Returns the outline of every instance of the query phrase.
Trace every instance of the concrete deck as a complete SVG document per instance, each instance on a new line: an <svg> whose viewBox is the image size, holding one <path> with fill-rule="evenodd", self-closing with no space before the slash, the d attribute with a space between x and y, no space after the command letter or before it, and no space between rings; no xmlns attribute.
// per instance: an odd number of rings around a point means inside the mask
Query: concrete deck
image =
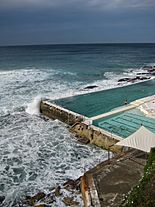
<svg viewBox="0 0 155 207"><path fill-rule="evenodd" d="M122 106L117 109L117 108L109 112L105 113L89 118L90 121L94 121L100 119L113 115L127 111L135 108L139 108L141 105L148 104L153 101L155 101L155 96L151 96L147 97L144 98L140 99L139 99L128 104L124 106Z"/></svg>
<svg viewBox="0 0 155 207"><path fill-rule="evenodd" d="M136 151L128 153L124 156L123 157L115 158L110 161L106 161L100 164L91 170L85 173L84 177L86 182L85 185L87 185L88 193L87 199L85 199L85 207L91 206L94 207L116 207L120 206L125 196L134 186L138 184L139 180L142 178L143 174L144 166L146 162L145 155L144 153Z"/></svg>

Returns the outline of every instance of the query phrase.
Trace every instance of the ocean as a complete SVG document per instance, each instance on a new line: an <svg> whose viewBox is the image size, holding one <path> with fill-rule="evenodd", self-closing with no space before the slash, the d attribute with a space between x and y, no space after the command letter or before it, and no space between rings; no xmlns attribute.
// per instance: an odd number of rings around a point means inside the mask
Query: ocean
<svg viewBox="0 0 155 207"><path fill-rule="evenodd" d="M32 194L40 191L44 191L48 192L51 188L64 183L68 178L75 179L82 175L86 171L107 158L107 152L97 147L90 145L84 145L78 142L65 126L66 125L56 120L47 120L42 118L39 113L39 102L41 98L55 99L107 89L114 88L130 84L128 81L118 85L118 79L126 77L135 77L138 72L144 72L143 65L155 63L155 44L81 44L77 45L49 45L27 46L14 46L0 47L0 149L0 196L5 195L4 207L13 206L26 194ZM91 85L99 86L92 89L84 89ZM63 202L55 205L59 206L63 206Z"/></svg>

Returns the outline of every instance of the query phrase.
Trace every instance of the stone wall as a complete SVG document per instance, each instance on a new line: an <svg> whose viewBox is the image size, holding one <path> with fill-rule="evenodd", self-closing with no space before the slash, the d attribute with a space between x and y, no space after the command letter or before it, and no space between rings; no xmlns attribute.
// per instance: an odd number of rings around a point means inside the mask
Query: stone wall
<svg viewBox="0 0 155 207"><path fill-rule="evenodd" d="M46 101L41 101L40 106L40 112L44 115L48 117L53 119L57 119L69 125L72 125L76 123L76 122L80 122L83 121L83 117L82 116L78 114L63 108L54 104L50 103L49 103Z"/></svg>
<svg viewBox="0 0 155 207"><path fill-rule="evenodd" d="M100 129L95 127L91 125L89 126L84 123L76 123L71 129L71 131L75 133L77 135L81 137L84 137L89 139L91 144L94 144L104 149L106 149L114 152L119 153L123 151L123 147L119 146L115 146L115 142L116 144L119 140L115 139L117 138L112 137L109 135L105 133L101 130Z"/></svg>
<svg viewBox="0 0 155 207"><path fill-rule="evenodd" d="M71 131L77 135L78 136L83 138L87 138L91 144L94 144L101 148L105 149L118 153L122 152L123 148L124 147L116 146L115 147L115 142L116 144L119 140L115 139L117 138L112 137L102 130L96 127L91 125L89 126L85 123L83 122L85 118L85 117L73 112L56 105L47 101L41 101L40 108L40 112L44 115L48 117L53 119L57 119L71 126Z"/></svg>

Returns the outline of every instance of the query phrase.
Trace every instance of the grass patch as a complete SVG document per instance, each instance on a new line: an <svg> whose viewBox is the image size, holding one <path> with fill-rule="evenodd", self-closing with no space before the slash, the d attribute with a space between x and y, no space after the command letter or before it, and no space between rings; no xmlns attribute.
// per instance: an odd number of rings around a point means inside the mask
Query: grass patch
<svg viewBox="0 0 155 207"><path fill-rule="evenodd" d="M143 177L137 186L133 188L133 189L129 195L125 200L121 206L124 207L155 207L155 148L153 148L150 153L147 163L145 166L144 171L144 175Z"/></svg>

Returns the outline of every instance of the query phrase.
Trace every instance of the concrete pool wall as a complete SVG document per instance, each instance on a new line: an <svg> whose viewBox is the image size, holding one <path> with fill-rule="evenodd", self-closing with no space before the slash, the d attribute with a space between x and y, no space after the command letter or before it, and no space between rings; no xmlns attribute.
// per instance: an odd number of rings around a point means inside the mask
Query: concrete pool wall
<svg viewBox="0 0 155 207"><path fill-rule="evenodd" d="M67 125L71 125L70 131L76 134L76 136L82 137L88 139L90 144L94 144L104 149L106 149L117 153L123 151L123 147L119 146L115 146L115 142L116 143L121 140L121 137L110 134L112 133L107 132L104 130L99 128L92 125L89 126L89 125L84 122L88 118L81 115L68 110L56 105L51 103L47 101L41 101L40 108L41 113L46 116L53 119L57 119L67 124Z"/></svg>
<svg viewBox="0 0 155 207"><path fill-rule="evenodd" d="M124 147L115 145L120 139L121 141L121 137L115 135L107 132L107 131L101 129L92 125L90 125L90 126L86 124L81 122L82 123L76 123L71 129L72 132L81 137L87 138L89 140L90 144L95 144L97 146L110 151L114 152L119 153L123 151L123 148Z"/></svg>
<svg viewBox="0 0 155 207"><path fill-rule="evenodd" d="M74 112L66 109L54 104L47 101L41 101L40 106L40 112L44 115L52 119L57 119L69 125L72 125L76 123L77 122L82 122L84 120L84 116L81 116L81 115Z"/></svg>
<svg viewBox="0 0 155 207"><path fill-rule="evenodd" d="M91 94L69 97L64 99L56 100L42 100L40 104L40 112L44 115L48 117L53 119L57 119L65 123L70 126L71 132L75 133L77 137L82 137L87 139L89 143L94 144L104 149L110 150L114 152L119 152L124 150L126 148L115 146L115 145L119 140L123 139L122 135L114 132L111 129L110 131L105 128L95 124L99 119L99 123L103 119L112 116L116 116L120 113L128 111L138 107L142 104L146 102L151 99L154 94L153 86L155 86L155 80L151 80L146 82L133 85L122 88L112 89L107 91L95 92ZM113 98L118 95L118 91L123 91L123 93L128 91L133 92L135 87L137 89L133 96L130 97L132 102L125 105L120 105L124 98L119 101ZM77 110L73 111L68 106L73 104ZM87 111L89 115L91 114L92 116L87 116L87 113L80 113L84 110ZM115 96L111 97L110 94L115 92ZM142 90L142 94L136 94ZM87 97L89 96L91 96L88 102ZM58 103L65 103L63 106ZM80 101L83 101L82 105L80 105ZM111 105L107 109L106 105ZM84 104L84 107L81 111L81 108ZM134 99L137 97L142 99ZM116 104L113 104L116 100ZM95 102L97 104L95 107ZM91 110L91 113L88 112ZM120 96L119 94L118 100Z"/></svg>

